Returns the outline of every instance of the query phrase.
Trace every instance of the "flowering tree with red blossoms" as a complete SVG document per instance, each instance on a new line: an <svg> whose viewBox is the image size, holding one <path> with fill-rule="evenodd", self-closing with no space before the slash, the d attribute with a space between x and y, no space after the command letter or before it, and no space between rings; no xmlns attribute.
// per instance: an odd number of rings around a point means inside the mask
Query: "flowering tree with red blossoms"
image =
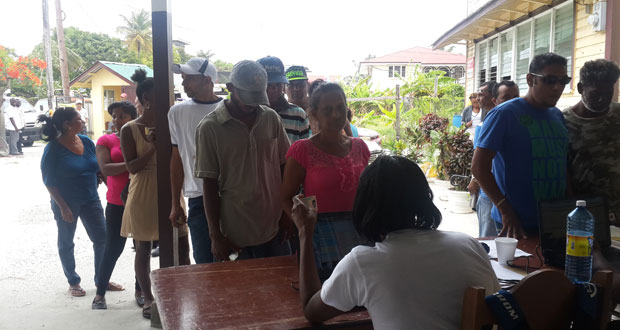
<svg viewBox="0 0 620 330"><path fill-rule="evenodd" d="M16 58L14 55L13 51L0 45L0 92L4 92L8 86L10 79L14 79L24 83L30 83L39 87L42 83L40 79L34 72L45 69L47 65L45 61L35 58L20 56Z"/></svg>

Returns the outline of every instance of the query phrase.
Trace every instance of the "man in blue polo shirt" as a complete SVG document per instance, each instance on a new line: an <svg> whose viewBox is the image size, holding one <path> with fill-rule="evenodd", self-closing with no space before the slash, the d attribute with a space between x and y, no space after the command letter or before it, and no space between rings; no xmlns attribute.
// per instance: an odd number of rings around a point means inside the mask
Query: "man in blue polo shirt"
<svg viewBox="0 0 620 330"><path fill-rule="evenodd" d="M528 92L524 98L513 99L498 106L488 114L482 127L478 146L474 154L472 165L472 173L493 203L492 218L501 229L500 234L519 239L526 237L527 233L538 233L537 203L541 200L564 198L566 187L567 132L562 113L555 106L565 87L571 80L567 75L567 60L556 54L548 53L535 56L530 64L527 76Z"/></svg>

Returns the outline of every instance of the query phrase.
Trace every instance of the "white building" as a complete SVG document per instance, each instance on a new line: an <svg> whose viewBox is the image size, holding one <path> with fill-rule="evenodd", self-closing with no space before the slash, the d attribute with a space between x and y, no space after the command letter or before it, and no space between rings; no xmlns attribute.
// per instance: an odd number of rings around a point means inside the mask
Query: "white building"
<svg viewBox="0 0 620 330"><path fill-rule="evenodd" d="M436 70L441 70L446 72L446 76L452 77L460 81L464 78L466 58L464 55L457 54L441 50L433 50L429 48L419 47L414 47L383 56L370 59L360 62L359 73L371 76L370 81L372 84L373 89L379 89L392 88L397 84L403 84L410 76L415 74L416 67L425 72Z"/></svg>

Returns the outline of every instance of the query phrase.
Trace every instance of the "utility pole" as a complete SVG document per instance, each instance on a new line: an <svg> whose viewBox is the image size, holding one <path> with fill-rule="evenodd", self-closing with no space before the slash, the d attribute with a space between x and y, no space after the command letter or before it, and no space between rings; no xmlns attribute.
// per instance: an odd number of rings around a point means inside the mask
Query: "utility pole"
<svg viewBox="0 0 620 330"><path fill-rule="evenodd" d="M43 38L44 44L45 60L47 64L46 68L47 82L47 89L48 109L53 109L53 97L54 93L53 78L53 64L51 52L51 44L49 24L49 11L48 0L42 0L43 20Z"/></svg>
<svg viewBox="0 0 620 330"><path fill-rule="evenodd" d="M59 53L59 57L61 76L62 85L64 98L64 102L69 103L71 99L70 95L69 86L68 68L66 51L64 34L63 23L62 25L63 17L62 19L63 14L60 0L55 0L56 10L57 34Z"/></svg>

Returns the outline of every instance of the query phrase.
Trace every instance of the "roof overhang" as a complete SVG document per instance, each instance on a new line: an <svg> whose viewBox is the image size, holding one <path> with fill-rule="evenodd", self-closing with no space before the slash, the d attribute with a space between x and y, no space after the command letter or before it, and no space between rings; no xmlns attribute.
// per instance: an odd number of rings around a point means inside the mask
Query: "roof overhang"
<svg viewBox="0 0 620 330"><path fill-rule="evenodd" d="M110 69L104 64L98 61L92 66L70 82L69 87L86 88L92 88L92 77L97 74L100 70L104 69L120 79L130 85L134 84L133 82L127 79L115 71Z"/></svg>
<svg viewBox="0 0 620 330"><path fill-rule="evenodd" d="M449 45L458 43L462 40L477 40L486 38L513 26L535 15L567 1L568 0L490 0L483 6L438 38L432 45L433 49L441 48Z"/></svg>

